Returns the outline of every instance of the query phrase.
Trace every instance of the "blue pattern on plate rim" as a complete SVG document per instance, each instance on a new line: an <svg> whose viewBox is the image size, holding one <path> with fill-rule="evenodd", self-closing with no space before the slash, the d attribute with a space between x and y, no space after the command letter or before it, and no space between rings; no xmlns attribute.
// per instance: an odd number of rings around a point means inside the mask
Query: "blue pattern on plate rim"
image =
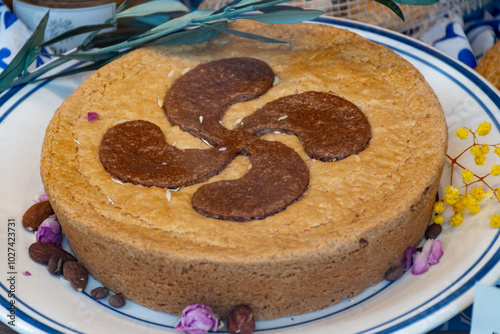
<svg viewBox="0 0 500 334"><path fill-rule="evenodd" d="M40 330L45 334L60 334L61 332L53 328L41 321L29 315L17 307L16 310L16 318L21 319L32 326ZM45 316L39 312L34 310L30 307L21 301L17 297L15 301L35 312L35 314L41 317L50 321L51 322L70 330L75 334L83 334L85 333L75 331L70 328L58 323L51 319ZM10 305L10 301L6 299L2 296L0 296L0 305L7 310ZM0 283L0 287L8 293L7 289L4 285Z"/></svg>

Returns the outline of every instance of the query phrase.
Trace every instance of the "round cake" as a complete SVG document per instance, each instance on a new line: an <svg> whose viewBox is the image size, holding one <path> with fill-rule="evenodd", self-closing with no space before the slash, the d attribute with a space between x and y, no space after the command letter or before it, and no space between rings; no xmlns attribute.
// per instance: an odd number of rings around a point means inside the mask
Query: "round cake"
<svg viewBox="0 0 500 334"><path fill-rule="evenodd" d="M500 90L500 39L489 49L486 52L479 62L475 70L493 84L496 88Z"/></svg>
<svg viewBox="0 0 500 334"><path fill-rule="evenodd" d="M439 100L416 68L386 47L371 42L351 32L320 24L269 25L245 20L231 23L231 28L279 39L285 43L264 43L224 34L202 43L169 47L147 47L132 52L94 72L58 109L48 127L42 150L41 171L44 186L73 252L91 274L105 286L131 300L155 310L178 314L189 304L205 303L223 317L238 304L250 305L257 320L270 319L322 309L357 294L383 280L387 270L400 265L407 247L419 244L429 223L447 149L447 127Z"/></svg>

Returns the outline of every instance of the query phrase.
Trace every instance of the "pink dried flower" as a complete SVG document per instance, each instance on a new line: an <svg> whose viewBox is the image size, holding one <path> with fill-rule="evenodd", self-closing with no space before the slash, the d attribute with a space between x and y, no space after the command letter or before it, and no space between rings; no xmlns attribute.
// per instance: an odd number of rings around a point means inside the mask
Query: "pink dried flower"
<svg viewBox="0 0 500 334"><path fill-rule="evenodd" d="M431 249L430 251L428 263L431 265L438 264L440 259L444 253L441 246L441 241L439 240L434 240L431 245Z"/></svg>
<svg viewBox="0 0 500 334"><path fill-rule="evenodd" d="M31 276L31 273L28 271L26 271L22 273L24 276Z"/></svg>
<svg viewBox="0 0 500 334"><path fill-rule="evenodd" d="M416 247L408 247L405 252L405 259L403 260L402 267L404 271L406 271L411 267L412 263L412 258L413 256L416 252Z"/></svg>
<svg viewBox="0 0 500 334"><path fill-rule="evenodd" d="M95 112L88 112L87 117L88 121L92 121L93 120L99 118L99 114Z"/></svg>
<svg viewBox="0 0 500 334"><path fill-rule="evenodd" d="M35 202L37 202L48 201L48 197L46 193L44 192L42 193L41 193L35 196Z"/></svg>
<svg viewBox="0 0 500 334"><path fill-rule="evenodd" d="M62 231L60 225L57 220L55 215L51 215L41 223L36 233L36 242L46 242L51 243L61 248L62 240Z"/></svg>
<svg viewBox="0 0 500 334"><path fill-rule="evenodd" d="M216 331L217 330L218 320L214 314L213 310L209 306L202 304L195 304L187 307L183 310L181 322L175 327L176 330L183 331L190 334L201 334L206 333L211 330Z"/></svg>
<svg viewBox="0 0 500 334"><path fill-rule="evenodd" d="M428 239L424 244L421 252L416 252L413 256L413 264L412 273L416 275L424 273L429 270L430 265L439 263L440 257L444 254L441 247L441 242L438 240Z"/></svg>

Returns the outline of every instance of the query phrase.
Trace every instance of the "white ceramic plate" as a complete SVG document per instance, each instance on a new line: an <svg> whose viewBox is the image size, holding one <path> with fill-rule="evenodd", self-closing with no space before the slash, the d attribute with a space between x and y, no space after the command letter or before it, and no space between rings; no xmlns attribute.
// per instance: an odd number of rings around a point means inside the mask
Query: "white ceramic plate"
<svg viewBox="0 0 500 334"><path fill-rule="evenodd" d="M48 274L45 267L30 260L27 251L35 236L24 230L21 221L23 213L33 202L34 196L42 191L39 169L40 149L46 126L57 107L89 74L66 77L9 91L0 96L0 253L1 273L0 288L1 322L13 321L18 332L55 333L160 333L177 332L173 329L178 317L152 311L130 302L123 309L112 309L105 300L96 303L87 293L100 284L91 279L85 293L76 293L64 279L55 278ZM440 263L421 276L415 276L408 272L399 280L391 284L383 282L356 297L324 310L300 316L257 323L257 331L267 333L355 333L424 332L434 328L455 315L472 303L475 282L494 284L500 277L500 232L489 226L489 218L500 206L496 200L491 200L478 215L467 217L462 227L451 227L446 223L441 238L445 254ZM467 67L424 44L394 32L355 22L322 17L318 23L330 24L351 30L371 40L388 46L415 65L423 74L436 92L445 110L450 131L450 155L455 156L472 142L458 140L453 133L459 127L467 126L474 129L485 120L494 125L491 134L481 139L483 143L500 144L500 97L497 90ZM441 183L441 193L450 182L450 171L447 167ZM477 170L478 174L486 174L496 158L492 155L484 168ZM474 165L472 156L465 154L460 161L464 166ZM496 188L495 179L488 180L489 184ZM31 276L23 275L27 270ZM461 180L457 173L455 180Z"/></svg>

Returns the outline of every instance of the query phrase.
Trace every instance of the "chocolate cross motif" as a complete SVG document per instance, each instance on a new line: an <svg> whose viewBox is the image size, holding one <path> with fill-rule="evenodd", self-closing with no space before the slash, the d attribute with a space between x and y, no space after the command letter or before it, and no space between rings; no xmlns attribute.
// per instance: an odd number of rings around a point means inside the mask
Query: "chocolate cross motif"
<svg viewBox="0 0 500 334"><path fill-rule="evenodd" d="M239 154L247 155L251 162L251 169L240 179L205 183L194 193L191 204L196 211L208 217L241 222L264 218L279 212L300 198L307 188L309 181L309 172L306 164L295 150L278 141L269 141L259 138L264 134L277 131L295 135L299 138L307 154L312 158L328 162L340 160L365 149L371 137L371 128L366 117L354 104L333 94L312 91L283 97L271 102L244 119L236 129L230 131L219 122L228 108L235 103L252 100L266 93L273 86L274 74L268 63L252 58L240 57L217 60L199 65L177 79L165 96L164 107L166 116L171 123L212 145L210 149L189 149L181 150L167 143L161 129L149 121L137 120L118 124L108 130L103 137L100 148L100 159L106 170L114 177L126 182L148 186L171 188L184 187L206 181L221 171Z"/></svg>

